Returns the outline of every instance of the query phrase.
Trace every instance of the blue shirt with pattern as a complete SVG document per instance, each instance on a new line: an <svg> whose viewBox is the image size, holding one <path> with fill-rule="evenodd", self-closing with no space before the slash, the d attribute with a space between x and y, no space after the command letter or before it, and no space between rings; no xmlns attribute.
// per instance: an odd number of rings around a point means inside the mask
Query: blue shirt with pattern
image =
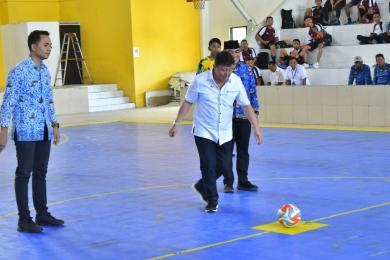
<svg viewBox="0 0 390 260"><path fill-rule="evenodd" d="M258 112L259 108L259 104L257 94L256 85L255 81L254 76L250 68L245 63L241 62L239 62L236 67L233 73L240 77L241 80L244 86L249 100L252 106L256 113ZM236 105L234 111L233 116L236 117L242 118L246 118L246 116L244 110L240 105Z"/></svg>
<svg viewBox="0 0 390 260"><path fill-rule="evenodd" d="M356 83L356 85L371 85L372 83L370 67L368 65L364 64L363 65L361 69L357 69L355 65L352 66L350 72L349 78L348 85L353 85L355 79Z"/></svg>
<svg viewBox="0 0 390 260"><path fill-rule="evenodd" d="M375 66L374 73L374 84L379 85L386 85L390 84L390 64L386 63L385 63L383 68L382 68L377 65Z"/></svg>
<svg viewBox="0 0 390 260"><path fill-rule="evenodd" d="M50 141L53 137L52 123L57 123L54 105L53 96L51 85L51 77L47 67L42 62L39 70L33 60L29 57L14 67L9 73L4 97L0 112L0 127L9 127L12 119L12 126L11 135L13 139L16 131L17 141L40 141L44 140L44 130L46 125L48 129L48 138Z"/></svg>

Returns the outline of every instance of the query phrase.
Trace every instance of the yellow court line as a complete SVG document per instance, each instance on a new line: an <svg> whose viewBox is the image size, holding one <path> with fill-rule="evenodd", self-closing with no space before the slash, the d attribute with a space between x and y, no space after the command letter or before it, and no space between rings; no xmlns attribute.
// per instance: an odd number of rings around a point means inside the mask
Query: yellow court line
<svg viewBox="0 0 390 260"><path fill-rule="evenodd" d="M152 258L149 258L149 260L162 259L193 252L211 248L231 243L242 240L248 239L262 235L271 233L273 232L266 231L264 232L258 233L246 236L239 237L234 239L224 241L203 246L184 250L173 253L168 254ZM384 203L378 204L371 206L363 208L352 210L345 212L340 213L331 215L326 217L316 219L308 221L306 222L317 222L321 220L325 220L337 217L351 214L364 211L371 209L383 207L389 205L390 205L390 202L386 202Z"/></svg>
<svg viewBox="0 0 390 260"><path fill-rule="evenodd" d="M260 124L261 127L268 128L294 129L322 130L345 131L373 132L381 132L385 133L390 132L390 127L352 127L342 126L320 125L316 125L282 124ZM90 122L71 124L65 124L64 127L71 127L82 126L103 124L118 123L132 123L155 124L171 124L171 120L114 120L112 121ZM179 124L188 125L192 124L192 121L184 121Z"/></svg>

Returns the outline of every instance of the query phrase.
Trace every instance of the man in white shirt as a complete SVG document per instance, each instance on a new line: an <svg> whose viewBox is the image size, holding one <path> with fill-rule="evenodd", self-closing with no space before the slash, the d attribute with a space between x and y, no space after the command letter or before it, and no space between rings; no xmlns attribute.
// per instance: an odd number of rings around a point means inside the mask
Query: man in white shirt
<svg viewBox="0 0 390 260"><path fill-rule="evenodd" d="M216 181L221 174L228 171L231 167L230 163L232 155L232 128L233 104L235 101L242 106L254 130L254 135L258 144L263 143L263 138L259 128L257 119L249 100L245 89L239 77L232 73L234 69L234 59L230 53L224 51L216 55L214 69L197 75L187 92L184 103L180 107L177 117L169 131L169 136L174 137L177 132L176 124L187 114L193 104L197 103L193 116L193 132L200 159L200 165L202 177L193 187L201 196L202 201L206 203L206 212L216 212L218 208L218 195Z"/></svg>
<svg viewBox="0 0 390 260"><path fill-rule="evenodd" d="M380 14L379 13L375 13L373 16L374 22L373 30L370 36L366 36L358 35L357 38L359 42L359 44L372 44L375 39L376 43L383 43L383 42L386 38L386 25L381 22Z"/></svg>
<svg viewBox="0 0 390 260"><path fill-rule="evenodd" d="M269 72L268 70L267 74L268 72L268 80L266 84L266 85L270 86L281 85L284 83L284 74L283 70L276 66L275 62L271 61L270 61L268 65Z"/></svg>
<svg viewBox="0 0 390 260"><path fill-rule="evenodd" d="M286 69L285 80L286 85L295 85L299 86L304 85L309 85L307 73L305 69L302 65L297 64L297 59L293 56L290 60L290 66Z"/></svg>

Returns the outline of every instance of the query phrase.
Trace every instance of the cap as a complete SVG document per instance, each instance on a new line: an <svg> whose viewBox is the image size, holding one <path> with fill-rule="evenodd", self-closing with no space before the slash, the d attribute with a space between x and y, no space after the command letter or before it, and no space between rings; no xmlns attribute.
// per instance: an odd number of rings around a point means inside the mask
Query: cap
<svg viewBox="0 0 390 260"><path fill-rule="evenodd" d="M361 56L356 56L354 59L354 63L358 62L363 63L363 60Z"/></svg>
<svg viewBox="0 0 390 260"><path fill-rule="evenodd" d="M228 41L224 41L224 47L225 51L227 49L239 49L240 47L239 42L236 40L230 40Z"/></svg>

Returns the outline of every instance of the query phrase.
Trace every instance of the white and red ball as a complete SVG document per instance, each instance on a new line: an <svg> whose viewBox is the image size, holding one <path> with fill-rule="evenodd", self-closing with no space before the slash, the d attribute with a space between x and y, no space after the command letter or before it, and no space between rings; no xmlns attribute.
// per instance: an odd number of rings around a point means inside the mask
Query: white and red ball
<svg viewBox="0 0 390 260"><path fill-rule="evenodd" d="M278 221L282 226L287 227L293 227L297 225L298 225L301 220L301 213L299 209L295 206L291 204L285 204L278 210L277 215Z"/></svg>

